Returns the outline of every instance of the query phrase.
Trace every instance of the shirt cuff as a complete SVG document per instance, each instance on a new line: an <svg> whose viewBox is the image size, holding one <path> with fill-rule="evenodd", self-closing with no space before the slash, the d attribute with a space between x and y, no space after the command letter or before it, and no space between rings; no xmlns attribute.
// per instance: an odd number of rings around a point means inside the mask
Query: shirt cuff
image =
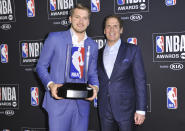
<svg viewBox="0 0 185 131"><path fill-rule="evenodd" d="M147 113L145 111L137 110L136 109L136 113L140 114L141 115L145 115Z"/></svg>
<svg viewBox="0 0 185 131"><path fill-rule="evenodd" d="M49 81L47 85L47 89L50 91L49 85L52 83L55 83L53 81Z"/></svg>

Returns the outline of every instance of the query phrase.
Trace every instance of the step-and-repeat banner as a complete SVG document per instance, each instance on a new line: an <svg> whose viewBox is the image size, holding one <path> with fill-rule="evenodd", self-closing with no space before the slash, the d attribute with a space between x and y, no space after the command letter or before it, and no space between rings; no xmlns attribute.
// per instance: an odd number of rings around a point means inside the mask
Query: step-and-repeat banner
<svg viewBox="0 0 185 131"><path fill-rule="evenodd" d="M35 71L35 66L38 60L46 37L49 32L59 31L68 29L69 25L69 10L78 3L83 3L90 7L92 12L91 23L87 31L88 35L94 39L98 44L100 49L106 43L106 39L104 38L102 25L104 17L111 14L115 14L121 17L124 23L124 32L121 37L131 44L135 44L141 47L147 74L148 104L146 119L145 123L141 126L136 126L134 131L185 131L185 84L184 80L185 76L184 66L185 58L185 19L184 15L185 9L185 0L0 0L0 88L0 131L48 131L48 119L47 112L42 108L42 104L44 92L44 88ZM91 109L89 125L89 131L99 131L99 121L97 113L97 101L91 102Z"/></svg>

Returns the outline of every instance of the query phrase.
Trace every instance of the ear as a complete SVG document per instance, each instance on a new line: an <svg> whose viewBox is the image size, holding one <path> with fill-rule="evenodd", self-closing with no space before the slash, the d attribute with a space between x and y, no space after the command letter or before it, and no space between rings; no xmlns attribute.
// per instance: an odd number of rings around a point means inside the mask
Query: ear
<svg viewBox="0 0 185 131"><path fill-rule="evenodd" d="M123 26L120 31L120 34L124 33L123 32Z"/></svg>
<svg viewBox="0 0 185 131"><path fill-rule="evenodd" d="M88 25L87 28L90 24L90 18L88 21Z"/></svg>
<svg viewBox="0 0 185 131"><path fill-rule="evenodd" d="M71 24L71 16L69 16L69 21Z"/></svg>

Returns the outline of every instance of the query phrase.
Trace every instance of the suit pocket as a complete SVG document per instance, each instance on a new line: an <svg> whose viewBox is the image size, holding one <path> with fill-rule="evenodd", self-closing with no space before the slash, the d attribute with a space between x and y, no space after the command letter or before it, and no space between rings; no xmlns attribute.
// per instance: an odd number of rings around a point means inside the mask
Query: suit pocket
<svg viewBox="0 0 185 131"><path fill-rule="evenodd" d="M127 61L123 60L122 62L118 63L118 66L120 70L124 70L129 68L131 64L130 61Z"/></svg>
<svg viewBox="0 0 185 131"><path fill-rule="evenodd" d="M128 59L124 59L123 58L122 63L129 63L130 60Z"/></svg>

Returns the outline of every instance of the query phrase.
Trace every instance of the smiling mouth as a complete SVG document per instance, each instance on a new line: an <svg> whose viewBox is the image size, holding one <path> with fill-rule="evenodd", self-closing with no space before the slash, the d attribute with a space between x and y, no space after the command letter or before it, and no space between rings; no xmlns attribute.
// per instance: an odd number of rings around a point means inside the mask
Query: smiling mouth
<svg viewBox="0 0 185 131"><path fill-rule="evenodd" d="M84 27L84 25L83 24L79 24L76 26L80 27Z"/></svg>
<svg viewBox="0 0 185 131"><path fill-rule="evenodd" d="M116 34L112 33L109 33L109 36L114 36Z"/></svg>

